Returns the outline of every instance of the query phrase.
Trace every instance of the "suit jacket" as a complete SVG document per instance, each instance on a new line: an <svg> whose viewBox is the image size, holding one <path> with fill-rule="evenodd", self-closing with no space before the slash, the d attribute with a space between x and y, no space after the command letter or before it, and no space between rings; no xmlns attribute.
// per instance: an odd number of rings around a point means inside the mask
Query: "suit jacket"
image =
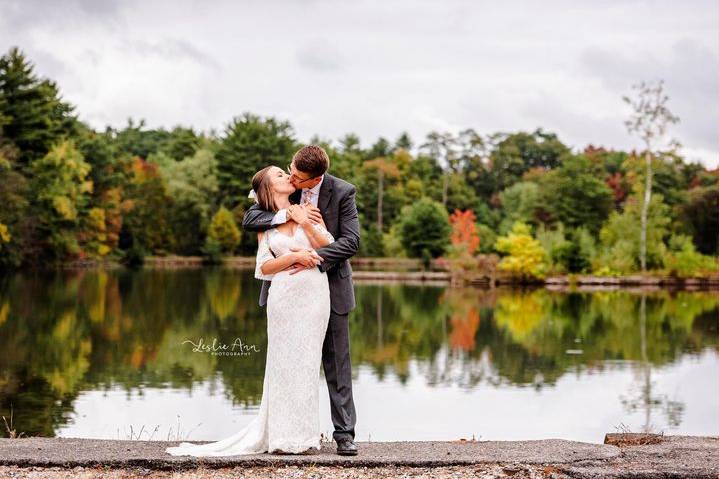
<svg viewBox="0 0 719 479"><path fill-rule="evenodd" d="M326 271L328 276L332 311L338 314L347 314L356 306L352 278L352 270L348 259L358 252L360 237L360 229L357 209L355 200L356 192L354 185L329 174L325 173L318 197L318 206L328 231L336 238L334 242L323 248L318 248L317 253L325 260L317 267L322 271ZM271 221L276 213L260 209L255 203L244 214L242 226L245 231L257 232L264 231L272 227ZM260 306L266 306L267 297L270 281L263 281L259 302ZM301 196L301 189L289 196L292 203L298 203Z"/></svg>

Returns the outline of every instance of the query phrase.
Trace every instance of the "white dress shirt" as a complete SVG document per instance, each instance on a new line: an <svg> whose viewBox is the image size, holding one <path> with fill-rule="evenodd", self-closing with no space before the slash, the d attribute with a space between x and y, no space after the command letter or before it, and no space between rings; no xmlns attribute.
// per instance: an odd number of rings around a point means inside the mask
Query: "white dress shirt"
<svg viewBox="0 0 719 479"><path fill-rule="evenodd" d="M304 203L308 201L316 207L318 206L318 199L321 186L324 179L324 174L320 178L320 182L312 188L303 188L302 191L300 203ZM271 223L273 225L283 224L287 221L286 216L287 210L283 208L277 211Z"/></svg>

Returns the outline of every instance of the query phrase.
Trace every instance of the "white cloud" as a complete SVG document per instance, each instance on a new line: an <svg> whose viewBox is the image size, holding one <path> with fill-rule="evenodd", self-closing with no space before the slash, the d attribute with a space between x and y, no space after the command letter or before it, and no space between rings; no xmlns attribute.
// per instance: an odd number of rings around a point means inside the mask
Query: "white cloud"
<svg viewBox="0 0 719 479"><path fill-rule="evenodd" d="M336 71L342 69L342 59L340 54L327 39L313 39L300 47L297 52L297 59L300 65L311 70L315 70L320 72L331 71Z"/></svg>
<svg viewBox="0 0 719 479"><path fill-rule="evenodd" d="M688 153L710 165L719 165L719 137L714 135L713 117L719 109L719 6L716 2L620 1L481 2L458 0L439 2L409 0L336 2L331 0L293 1L200 2L196 0L140 2L109 2L93 1L57 2L33 0L0 3L0 47L21 46L36 63L38 71L57 80L68 100L76 104L81 117L95 126L123 125L127 117L146 118L150 126L183 124L221 130L232 117L246 111L289 119L302 141L314 135L335 139L350 131L358 134L366 145L380 136L392 139L406 129L419 144L429 130L474 128L481 133L542 127L557 132L562 140L578 149L589 143L625 149L638 144L624 131L623 120L627 112L621 98L637 80L664 77L673 109L682 119L674 132Z"/></svg>

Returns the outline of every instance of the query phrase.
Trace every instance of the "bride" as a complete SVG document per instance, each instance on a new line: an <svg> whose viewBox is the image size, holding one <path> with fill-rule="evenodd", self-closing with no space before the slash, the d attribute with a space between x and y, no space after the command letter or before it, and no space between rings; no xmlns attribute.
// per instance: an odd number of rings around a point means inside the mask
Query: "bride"
<svg viewBox="0 0 719 479"><path fill-rule="evenodd" d="M267 303L267 327L268 345L262 396L259 412L247 426L231 436L215 442L200 444L185 442L165 450L171 455L210 456L224 456L270 452L295 453L309 453L311 449L320 450L318 394L322 348L330 316L330 295L327 275L314 266L323 260L314 250L335 241L322 223L314 223L309 219L307 207L296 205L290 208L289 195L295 191L288 174L278 167L269 166L256 173L251 181L256 201L262 209L270 211L288 208L288 221L259 234L255 278L271 280ZM286 269L296 263L311 267L291 273Z"/></svg>

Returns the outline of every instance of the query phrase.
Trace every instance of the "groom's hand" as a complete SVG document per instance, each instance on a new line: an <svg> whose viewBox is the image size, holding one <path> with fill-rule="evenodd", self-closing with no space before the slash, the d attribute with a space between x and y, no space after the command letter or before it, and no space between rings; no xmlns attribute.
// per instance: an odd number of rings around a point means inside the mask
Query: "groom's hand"
<svg viewBox="0 0 719 479"><path fill-rule="evenodd" d="M320 224L323 226L325 226L322 216L318 207L315 206L310 203L309 202L306 206L307 215L310 221L315 224Z"/></svg>
<svg viewBox="0 0 719 479"><path fill-rule="evenodd" d="M294 274L304 269L308 269L313 268L320 264L324 259L314 250L305 248L293 247L289 249L293 252L302 254L297 254L297 262L289 267L290 274Z"/></svg>

